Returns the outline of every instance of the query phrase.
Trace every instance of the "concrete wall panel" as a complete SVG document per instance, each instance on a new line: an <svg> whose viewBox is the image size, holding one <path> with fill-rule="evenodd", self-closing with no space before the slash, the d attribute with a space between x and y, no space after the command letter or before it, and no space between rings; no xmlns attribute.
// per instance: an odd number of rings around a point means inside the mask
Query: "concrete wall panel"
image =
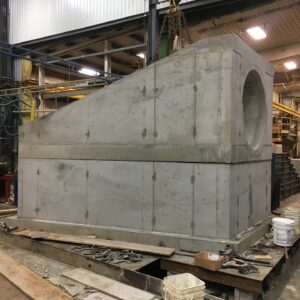
<svg viewBox="0 0 300 300"><path fill-rule="evenodd" d="M120 81L113 84L113 94L109 88L104 89L97 94L91 95L89 99L89 143L92 144L144 144L149 144L153 143L153 130L154 124L153 120L154 110L153 104L154 84L154 75L151 68L145 72L138 72L128 76L127 81Z"/></svg>
<svg viewBox="0 0 300 300"><path fill-rule="evenodd" d="M166 145L192 145L194 141L193 131L195 123L195 90L194 86L195 82L194 76L195 72L195 59L193 55L189 55L183 59L179 56L169 59L163 60L162 64L157 64L155 72L156 99L155 108L155 116L157 136L155 140L155 144Z"/></svg>
<svg viewBox="0 0 300 300"><path fill-rule="evenodd" d="M124 162L116 162L94 161L88 163L88 168L89 172L88 179L88 194L87 198L88 214L88 223L96 225L99 224L104 224L105 226L120 227L135 229L144 229L144 220L147 225L147 212L152 210L152 175L148 170L152 171L152 163ZM146 183L151 186L151 189L143 189Z"/></svg>
<svg viewBox="0 0 300 300"><path fill-rule="evenodd" d="M38 167L38 161L34 160L20 160L18 168L18 179L19 183L18 188L18 197L19 201L18 206L18 215L24 218L37 218L38 214L38 177L37 173ZM26 198L26 201L22 200Z"/></svg>
<svg viewBox="0 0 300 300"><path fill-rule="evenodd" d="M49 219L49 215L53 221L61 221L85 224L86 222L86 200L87 194L86 161L79 160L75 161L69 160L40 160L37 162L39 171L38 174L38 213L37 218L45 220Z"/></svg>
<svg viewBox="0 0 300 300"><path fill-rule="evenodd" d="M22 143L27 144L57 145L82 144L87 143L88 137L88 104L82 101L78 101L60 109L54 113L48 114L48 115L22 127L20 131L20 136Z"/></svg>
<svg viewBox="0 0 300 300"><path fill-rule="evenodd" d="M194 209L195 231L195 236L215 237L217 234L216 220L217 218L217 198L216 196L217 188L215 184L209 184L212 182L216 182L217 172L217 165L204 164L200 164L195 167L195 177L194 192L195 202Z"/></svg>
<svg viewBox="0 0 300 300"><path fill-rule="evenodd" d="M193 186L192 182L193 170L193 164L169 163L156 163L154 168L156 176L154 187L154 214L153 227L154 231L192 235L193 207Z"/></svg>
<svg viewBox="0 0 300 300"><path fill-rule="evenodd" d="M196 142L199 146L207 144L215 144L219 142L220 134L219 126L220 120L221 75L221 65L222 57L221 52L198 55L197 56L196 64L197 70L200 74L199 78L196 83L197 92L196 97L196 127L197 131ZM229 139L225 143L230 145L230 139Z"/></svg>

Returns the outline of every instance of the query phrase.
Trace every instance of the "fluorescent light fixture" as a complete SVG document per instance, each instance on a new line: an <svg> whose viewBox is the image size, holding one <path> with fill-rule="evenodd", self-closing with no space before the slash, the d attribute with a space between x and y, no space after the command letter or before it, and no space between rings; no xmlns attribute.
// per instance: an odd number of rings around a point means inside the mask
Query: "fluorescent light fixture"
<svg viewBox="0 0 300 300"><path fill-rule="evenodd" d="M100 73L92 69L86 68L81 68L78 72L83 74L85 75L92 76L96 76L100 75Z"/></svg>
<svg viewBox="0 0 300 300"><path fill-rule="evenodd" d="M284 63L285 68L289 70L293 70L297 68L297 64L293 61L288 61Z"/></svg>
<svg viewBox="0 0 300 300"><path fill-rule="evenodd" d="M249 35L256 40L260 40L266 38L267 35L265 30L259 26L257 26L249 28L246 30Z"/></svg>
<svg viewBox="0 0 300 300"><path fill-rule="evenodd" d="M141 52L135 55L142 59L146 58L145 57L145 54Z"/></svg>

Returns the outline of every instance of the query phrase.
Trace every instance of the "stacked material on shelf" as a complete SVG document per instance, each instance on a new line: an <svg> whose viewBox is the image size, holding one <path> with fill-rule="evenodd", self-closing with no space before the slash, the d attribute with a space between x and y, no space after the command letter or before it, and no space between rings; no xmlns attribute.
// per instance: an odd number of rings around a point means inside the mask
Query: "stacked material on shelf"
<svg viewBox="0 0 300 300"><path fill-rule="evenodd" d="M293 164L289 158L287 153L277 154L273 153L272 160L272 174L273 176L277 176L281 179L280 192L280 199L282 200L290 196L299 192L300 190L300 179L298 174L297 173Z"/></svg>
<svg viewBox="0 0 300 300"><path fill-rule="evenodd" d="M296 159L295 158L291 159L291 161L292 163L295 168L296 173L299 175L300 175L300 159Z"/></svg>

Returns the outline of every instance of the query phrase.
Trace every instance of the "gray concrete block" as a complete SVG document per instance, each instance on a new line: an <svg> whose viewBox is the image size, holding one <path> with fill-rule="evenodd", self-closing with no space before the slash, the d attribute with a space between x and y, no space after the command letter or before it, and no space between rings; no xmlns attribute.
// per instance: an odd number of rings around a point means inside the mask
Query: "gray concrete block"
<svg viewBox="0 0 300 300"><path fill-rule="evenodd" d="M176 234L184 237L185 248L195 249L195 239L230 239L266 217L270 212L271 146L273 67L237 37L228 35L200 41L113 84L87 96L85 100L76 102L50 115L20 129L19 159L20 165L19 217L101 226L119 231L130 230L145 233L145 237L151 232L170 238Z"/></svg>
<svg viewBox="0 0 300 300"><path fill-rule="evenodd" d="M245 164L207 164L128 162L117 161L61 160L30 160L21 160L19 200L20 205L19 216L25 218L33 218L65 222L158 232L168 234L178 234L197 237L222 238L228 239L233 237L269 215L268 207L269 197L266 193L270 188L269 176L266 176L266 171L269 167L269 162L261 162Z"/></svg>

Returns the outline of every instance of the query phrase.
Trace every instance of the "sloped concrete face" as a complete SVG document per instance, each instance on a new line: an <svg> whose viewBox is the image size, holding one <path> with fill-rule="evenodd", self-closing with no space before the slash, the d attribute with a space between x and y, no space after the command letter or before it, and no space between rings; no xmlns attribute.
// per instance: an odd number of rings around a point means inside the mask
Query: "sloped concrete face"
<svg viewBox="0 0 300 300"><path fill-rule="evenodd" d="M272 79L273 67L235 36L221 36L196 43L181 51L90 95L83 101L79 101L25 127L20 130L20 158L55 158L74 159L164 161L230 163L271 159L271 147Z"/></svg>
<svg viewBox="0 0 300 300"><path fill-rule="evenodd" d="M270 213L270 170L271 148L272 83L273 67L236 37L227 35L206 40L197 43L88 96L85 100L71 104L48 116L20 129L19 185L20 217L113 227L199 237L230 238L262 219Z"/></svg>

